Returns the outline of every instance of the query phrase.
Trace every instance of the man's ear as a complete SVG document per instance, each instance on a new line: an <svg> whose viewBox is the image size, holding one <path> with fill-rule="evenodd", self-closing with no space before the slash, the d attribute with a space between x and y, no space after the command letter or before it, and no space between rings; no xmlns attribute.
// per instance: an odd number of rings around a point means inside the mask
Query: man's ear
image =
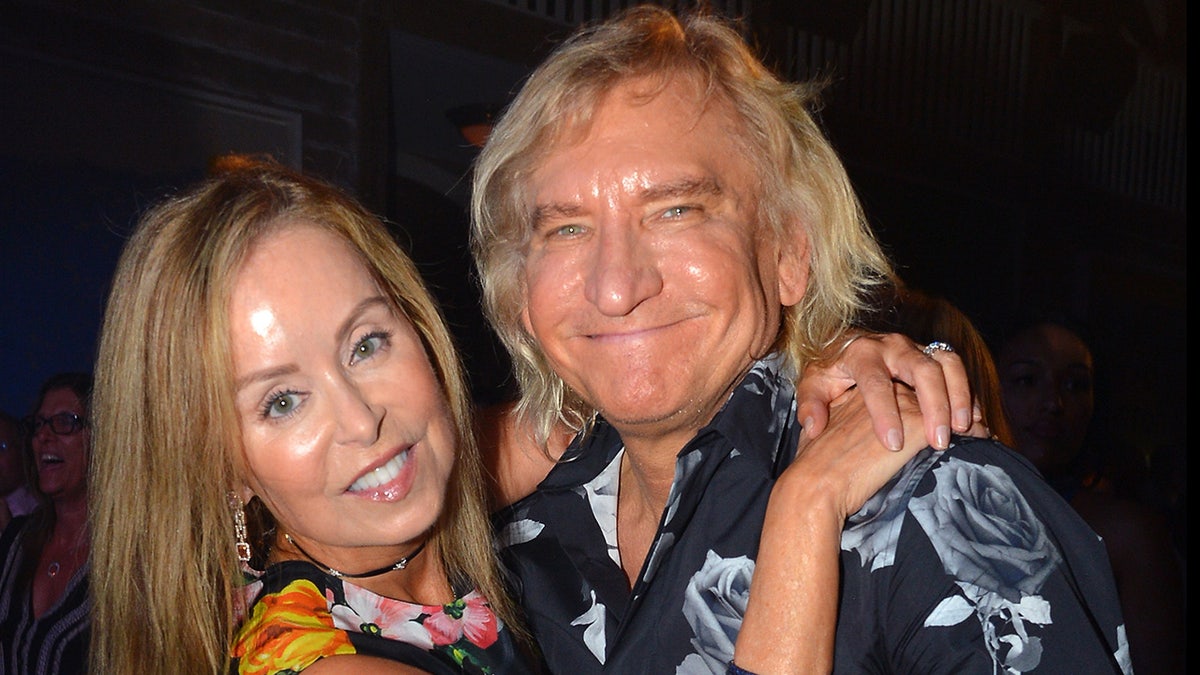
<svg viewBox="0 0 1200 675"><path fill-rule="evenodd" d="M800 223L793 223L781 237L779 248L777 275L778 279L780 303L786 307L794 306L802 299L806 290L810 268L809 241L805 228Z"/></svg>
<svg viewBox="0 0 1200 675"><path fill-rule="evenodd" d="M516 296L521 304L520 319L522 327L528 336L532 336L533 333L529 314L530 298L530 291L527 276L526 277L527 269L523 264L520 275L520 284Z"/></svg>
<svg viewBox="0 0 1200 675"><path fill-rule="evenodd" d="M529 307L527 301L521 310L520 317L521 323L527 335L532 336L533 334L531 323L529 316Z"/></svg>

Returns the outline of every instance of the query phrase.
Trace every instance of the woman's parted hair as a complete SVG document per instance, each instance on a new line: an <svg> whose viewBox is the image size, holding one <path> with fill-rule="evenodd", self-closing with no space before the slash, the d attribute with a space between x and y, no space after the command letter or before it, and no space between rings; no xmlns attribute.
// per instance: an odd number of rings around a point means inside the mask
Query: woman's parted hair
<svg viewBox="0 0 1200 675"><path fill-rule="evenodd" d="M252 245L267 232L298 219L324 228L350 244L390 303L416 328L443 388L458 431L458 453L444 511L431 543L451 578L466 578L478 585L504 619L511 620L512 606L500 584L490 539L481 462L471 427L471 402L459 359L440 312L411 261L398 247L380 221L338 189L267 161L232 166L187 192L161 202L143 217L119 261L104 320L93 401L94 447L91 482L93 627L92 669L99 673L189 671L224 672L237 608L235 597L241 574L234 551L234 522L228 494L243 481L245 469L234 399L228 304L236 273Z"/></svg>
<svg viewBox="0 0 1200 675"><path fill-rule="evenodd" d="M543 442L559 417L578 430L595 412L565 387L520 321L526 300L523 273L534 209L526 190L533 171L555 145L584 132L593 111L607 93L632 79L650 78L664 87L676 77L692 81L708 101L728 105L743 125L738 141L758 174L760 211L774 236L784 238L802 233L808 235L810 276L803 300L786 310L777 343L799 371L856 321L874 287L893 278L891 266L868 226L845 169L809 108L815 106L820 83L795 84L778 79L755 55L733 26L719 17L703 13L679 17L659 7L641 5L606 22L581 29L558 48L530 77L492 132L476 163L472 201L472 247L481 278L485 312L511 355L521 395L517 410Z"/></svg>

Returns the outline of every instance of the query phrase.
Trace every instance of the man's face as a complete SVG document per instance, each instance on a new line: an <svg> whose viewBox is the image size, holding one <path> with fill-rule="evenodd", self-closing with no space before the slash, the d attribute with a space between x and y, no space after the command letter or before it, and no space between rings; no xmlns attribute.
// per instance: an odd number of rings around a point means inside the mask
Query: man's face
<svg viewBox="0 0 1200 675"><path fill-rule="evenodd" d="M704 108L695 86L678 77L649 101L630 96L647 90L647 82L635 80L617 87L599 102L586 134L558 141L532 175L529 187L536 214L526 263L524 323L564 382L615 425L628 442L633 434L659 440L674 434L683 442L710 420L752 362L766 353L779 333L781 305L795 304L804 292L807 241L800 237L781 247L760 221L757 177L743 147L732 136L739 123L723 102L712 101Z"/></svg>

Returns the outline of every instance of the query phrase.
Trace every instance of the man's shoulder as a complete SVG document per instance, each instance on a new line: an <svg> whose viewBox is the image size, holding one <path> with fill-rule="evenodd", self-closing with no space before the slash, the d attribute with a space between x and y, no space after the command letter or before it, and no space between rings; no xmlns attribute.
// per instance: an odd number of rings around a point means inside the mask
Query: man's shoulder
<svg viewBox="0 0 1200 675"><path fill-rule="evenodd" d="M559 528L578 525L577 519L586 515L586 506L582 488L558 487L550 488L540 486L538 490L514 503L497 510L490 516L495 542L499 550L503 550L515 545L528 543L542 535L558 532Z"/></svg>
<svg viewBox="0 0 1200 675"><path fill-rule="evenodd" d="M929 447L914 457L899 473L848 520L842 536L842 550L859 552L863 565L875 569L894 564L902 535L908 530L916 530L920 538L932 542L959 541L993 536L1003 538L1003 544L1012 549L1038 549L1056 557L1044 538L1052 528L1076 530L1087 527L1027 460L998 441L956 436L947 450L938 452Z"/></svg>
<svg viewBox="0 0 1200 675"><path fill-rule="evenodd" d="M1068 669L1106 673L1127 661L1119 604L1103 543L1028 462L1006 446L989 439L955 438L950 448L941 453L928 449L918 455L848 523L842 535L843 610L863 623L880 622L868 634L881 635L890 659L901 653L915 665L928 655L954 652L961 663L983 662L997 672L1010 664L1023 663L1022 672L1040 665L1051 673ZM876 643L847 631L838 631L843 657L852 661L876 648ZM932 666L913 669L933 673Z"/></svg>
<svg viewBox="0 0 1200 675"><path fill-rule="evenodd" d="M972 483L963 489L978 490L987 485L989 489L1002 494L1016 494L1030 491L1047 496L1056 494L1033 465L1023 456L994 439L962 436L954 436L948 449L939 452L927 447L903 468L897 478L899 483L907 483L911 491L907 498L918 498L942 483L952 484L957 481L972 480L990 476L1000 482Z"/></svg>

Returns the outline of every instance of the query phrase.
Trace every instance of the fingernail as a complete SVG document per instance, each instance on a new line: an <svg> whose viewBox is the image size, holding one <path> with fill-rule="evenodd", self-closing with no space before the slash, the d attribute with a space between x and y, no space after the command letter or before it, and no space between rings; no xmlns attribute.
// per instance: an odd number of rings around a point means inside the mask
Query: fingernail
<svg viewBox="0 0 1200 675"><path fill-rule="evenodd" d="M937 428L935 436L936 436L937 446L940 449L944 449L948 447L950 439L950 431L949 427L942 425Z"/></svg>
<svg viewBox="0 0 1200 675"><path fill-rule="evenodd" d="M971 426L973 410L964 409L960 409L955 412L955 424L958 429L966 431ZM976 407L974 412L978 412L979 409Z"/></svg>
<svg viewBox="0 0 1200 675"><path fill-rule="evenodd" d="M896 429L892 429L887 432L887 440L888 448L892 451L898 451L902 449L903 443L903 438L901 432Z"/></svg>
<svg viewBox="0 0 1200 675"><path fill-rule="evenodd" d="M810 416L804 419L802 423L802 428L806 429L811 428L814 423L814 419Z"/></svg>

